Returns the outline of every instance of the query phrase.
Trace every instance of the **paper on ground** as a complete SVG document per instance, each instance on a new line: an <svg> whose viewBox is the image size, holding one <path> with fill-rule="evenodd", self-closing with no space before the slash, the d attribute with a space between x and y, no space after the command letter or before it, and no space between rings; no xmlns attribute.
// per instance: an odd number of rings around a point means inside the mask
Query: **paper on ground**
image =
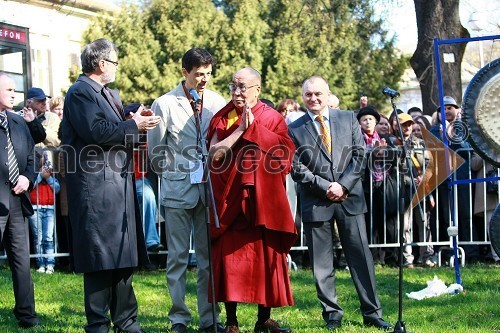
<svg viewBox="0 0 500 333"><path fill-rule="evenodd" d="M453 295L463 291L463 287L458 284L453 284L448 287L447 288L446 284L435 275L433 280L427 282L427 287L419 291L415 292L407 293L407 297L418 300L439 296L447 293Z"/></svg>

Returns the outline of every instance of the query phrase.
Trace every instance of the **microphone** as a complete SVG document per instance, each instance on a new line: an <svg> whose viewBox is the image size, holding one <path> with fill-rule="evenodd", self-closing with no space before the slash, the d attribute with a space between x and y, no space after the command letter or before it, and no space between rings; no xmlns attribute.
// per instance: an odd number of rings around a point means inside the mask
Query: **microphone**
<svg viewBox="0 0 500 333"><path fill-rule="evenodd" d="M386 96L387 96L391 98L395 98L400 96L400 93L397 91L388 87L384 87L382 90L382 93Z"/></svg>
<svg viewBox="0 0 500 333"><path fill-rule="evenodd" d="M195 88L192 88L188 90L190 95L193 99L195 103L196 104L198 105L202 103L202 101Z"/></svg>

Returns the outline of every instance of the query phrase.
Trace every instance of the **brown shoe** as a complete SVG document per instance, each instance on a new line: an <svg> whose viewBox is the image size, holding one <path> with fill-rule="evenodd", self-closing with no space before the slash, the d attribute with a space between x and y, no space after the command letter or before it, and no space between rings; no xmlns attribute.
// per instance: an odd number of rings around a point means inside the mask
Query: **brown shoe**
<svg viewBox="0 0 500 333"><path fill-rule="evenodd" d="M284 328L280 327L278 323L270 318L262 324L258 323L255 324L254 332L257 333L290 333L293 331L289 328Z"/></svg>
<svg viewBox="0 0 500 333"><path fill-rule="evenodd" d="M226 333L240 333L239 328L237 325L226 325L225 329Z"/></svg>

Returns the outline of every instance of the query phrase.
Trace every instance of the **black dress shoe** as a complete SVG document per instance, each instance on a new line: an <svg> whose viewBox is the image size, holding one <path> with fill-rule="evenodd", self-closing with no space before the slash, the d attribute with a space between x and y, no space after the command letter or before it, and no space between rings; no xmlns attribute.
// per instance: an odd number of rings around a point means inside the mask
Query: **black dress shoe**
<svg viewBox="0 0 500 333"><path fill-rule="evenodd" d="M115 333L129 333L129 331L122 330L116 327L115 326L113 330L114 332ZM146 332L141 329L137 330L139 331L132 332L135 333L144 333Z"/></svg>
<svg viewBox="0 0 500 333"><path fill-rule="evenodd" d="M148 247L147 246L147 250L150 252L158 252L164 249L164 246L160 243L152 245Z"/></svg>
<svg viewBox="0 0 500 333"><path fill-rule="evenodd" d="M384 319L379 318L375 319L371 319L365 318L364 321L364 325L368 326L372 326L382 330L389 330L393 328L394 327L383 320Z"/></svg>
<svg viewBox="0 0 500 333"><path fill-rule="evenodd" d="M40 326L40 324L39 320L29 321L24 321L20 320L19 322L18 320L18 326L21 328L31 328Z"/></svg>
<svg viewBox="0 0 500 333"><path fill-rule="evenodd" d="M333 330L341 327L342 325L342 324L341 320L328 320L326 327L329 330Z"/></svg>
<svg viewBox="0 0 500 333"><path fill-rule="evenodd" d="M177 324L173 324L170 330L170 332L184 333L187 332L187 326L181 323L175 323Z"/></svg>

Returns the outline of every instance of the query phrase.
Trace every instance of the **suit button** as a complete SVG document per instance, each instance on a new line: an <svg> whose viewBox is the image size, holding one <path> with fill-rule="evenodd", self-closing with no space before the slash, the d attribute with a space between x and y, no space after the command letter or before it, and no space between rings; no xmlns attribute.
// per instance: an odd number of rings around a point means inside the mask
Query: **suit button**
<svg viewBox="0 0 500 333"><path fill-rule="evenodd" d="M9 185L9 182L7 181L6 180L5 185Z"/></svg>
<svg viewBox="0 0 500 333"><path fill-rule="evenodd" d="M5 165L8 166L8 162L5 162Z"/></svg>
<svg viewBox="0 0 500 333"><path fill-rule="evenodd" d="M6 150L9 148L7 147L3 148Z"/></svg>

